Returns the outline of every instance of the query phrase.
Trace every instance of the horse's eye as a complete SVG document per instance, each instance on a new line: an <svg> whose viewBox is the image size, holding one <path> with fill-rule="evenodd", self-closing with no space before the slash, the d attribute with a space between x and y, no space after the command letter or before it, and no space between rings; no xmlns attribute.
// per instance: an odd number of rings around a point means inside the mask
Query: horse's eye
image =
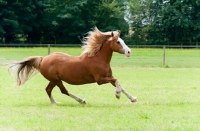
<svg viewBox="0 0 200 131"><path fill-rule="evenodd" d="M118 42L117 40L117 44L120 44L119 40Z"/></svg>

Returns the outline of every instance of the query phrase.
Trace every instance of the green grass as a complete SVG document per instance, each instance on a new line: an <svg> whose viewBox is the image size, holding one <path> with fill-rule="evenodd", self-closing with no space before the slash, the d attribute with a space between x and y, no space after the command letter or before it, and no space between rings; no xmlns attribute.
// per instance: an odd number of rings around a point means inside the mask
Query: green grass
<svg viewBox="0 0 200 131"><path fill-rule="evenodd" d="M53 89L53 95L56 100L62 103L61 105L51 105L48 97L44 89L48 83L40 74L34 76L21 87L14 87L15 80L8 73L7 68L0 66L0 131L7 131L80 131L109 131L111 130L124 131L187 131L200 130L200 103L200 78L199 59L199 50L194 49L188 50L182 50L170 49L166 50L167 59L169 68L162 68L162 49L132 49L132 57L126 58L119 54L114 53L112 61L113 71L114 76L118 79L121 85L131 94L138 97L138 103L131 103L122 93L120 101L116 99L114 93L114 89L111 84L107 84L100 86L96 84L88 84L79 86L75 86L66 84L65 85L70 92L86 99L87 105L82 105L68 97L61 94L58 88ZM43 48L0 48L0 57L10 60L18 60L33 55L46 55L47 50ZM54 48L50 51L60 51L75 55L79 55L81 51L80 48Z"/></svg>
<svg viewBox="0 0 200 131"><path fill-rule="evenodd" d="M115 57L114 56L111 63L113 67L114 66L127 67L127 66L132 67L160 67L181 68L189 68L200 67L200 49L171 49L167 48L166 51L165 65L163 67L163 49L145 48L132 48L132 55L129 59L124 57L120 54L114 53ZM36 47L38 48L0 48L0 60L4 58L8 60L20 60L30 56L46 56L48 52L48 48L40 48ZM82 50L81 48L60 48L52 47L50 52L62 52L77 56L81 54Z"/></svg>

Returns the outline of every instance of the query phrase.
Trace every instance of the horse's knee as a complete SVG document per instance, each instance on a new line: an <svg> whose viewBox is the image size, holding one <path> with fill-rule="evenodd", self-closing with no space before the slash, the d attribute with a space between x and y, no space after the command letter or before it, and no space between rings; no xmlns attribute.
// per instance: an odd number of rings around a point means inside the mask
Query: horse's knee
<svg viewBox="0 0 200 131"><path fill-rule="evenodd" d="M52 90L52 89L47 87L45 90L46 90L46 92L49 96L50 98Z"/></svg>
<svg viewBox="0 0 200 131"><path fill-rule="evenodd" d="M51 94L52 91L55 86L55 84L51 82L50 82L46 88L47 89L45 89L48 94Z"/></svg>
<svg viewBox="0 0 200 131"><path fill-rule="evenodd" d="M51 92L51 91L48 87L46 88L45 89L47 93Z"/></svg>

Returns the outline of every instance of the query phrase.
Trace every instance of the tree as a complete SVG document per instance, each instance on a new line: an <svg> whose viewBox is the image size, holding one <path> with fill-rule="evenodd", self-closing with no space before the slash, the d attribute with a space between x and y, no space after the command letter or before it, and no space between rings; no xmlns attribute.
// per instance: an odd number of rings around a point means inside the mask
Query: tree
<svg viewBox="0 0 200 131"><path fill-rule="evenodd" d="M128 25L124 18L124 5L122 1L118 0L75 0L77 1L71 0L15 0L0 0L0 40L5 43L18 42L22 41L27 42L40 41L40 43L44 43L44 41L55 41L55 43L80 43L81 37L85 35L92 27L96 26L103 31L114 30L121 30L123 35L128 32Z"/></svg>
<svg viewBox="0 0 200 131"><path fill-rule="evenodd" d="M4 29L2 28L4 28L3 24L4 26L3 22L4 24L3 19L4 21L3 17L4 13L3 14L4 10L4 6L8 3L6 1L2 0L0 0L0 40L3 41L4 34L6 33Z"/></svg>
<svg viewBox="0 0 200 131"><path fill-rule="evenodd" d="M55 32L56 33L53 33L58 35L54 35L60 42L71 43L80 43L80 41L81 37L85 35L92 27L96 26L103 31L114 30L121 30L123 34L127 33L128 31L128 25L126 21L124 19L124 7L121 3L120 1L114 0L78 0L76 1L70 0L66 1L55 1L54 5L56 5L54 9L54 14L57 14L55 20L53 21L56 27ZM53 34L48 34L51 35Z"/></svg>
<svg viewBox="0 0 200 131"><path fill-rule="evenodd" d="M30 39L40 33L39 29L41 29L42 25L40 22L42 21L43 17L41 17L41 13L44 17L43 8L42 10L40 9L42 6L41 1L37 0L22 0L18 1L14 0L5 0L7 1L1 0L0 3L0 32L1 42L9 43L21 41L25 41L27 38ZM40 36L36 39L38 40Z"/></svg>
<svg viewBox="0 0 200 131"><path fill-rule="evenodd" d="M171 0L173 1L165 1L164 3L160 3L162 4L162 8L160 8L160 14L157 22L155 27L159 25L159 31L163 33L166 36L165 39L170 42L191 42L198 41L200 37L200 27L199 23L200 19L200 12L199 14L200 8L200 4L198 1L194 0L175 0L177 1Z"/></svg>
<svg viewBox="0 0 200 131"><path fill-rule="evenodd" d="M158 7L154 0L130 0L129 5L129 14L130 12L129 18L130 24L134 32L133 36L132 37L132 41L136 41L139 44L141 44L141 42L145 44L150 44L155 43L155 38L157 38L156 34L155 33L155 29L153 28L153 24L155 20L155 16L157 15L157 9Z"/></svg>
<svg viewBox="0 0 200 131"><path fill-rule="evenodd" d="M13 6L11 1L7 1L1 0L0 3L0 32L1 40L3 41L5 38L5 42L8 43L13 42L11 41L15 39L15 34L19 33L20 31L18 29L19 24L17 20L17 16L16 16L13 8L12 8Z"/></svg>
<svg viewBox="0 0 200 131"><path fill-rule="evenodd" d="M14 8L14 14L16 15L18 24L18 32L16 32L16 33L18 40L16 41L20 41L20 38L25 40L22 41L25 41L28 34L28 33L33 31L33 29L37 23L34 21L36 21L36 17L37 15L35 11L36 5L35 0L20 0L20 2L18 1L12 3L12 8Z"/></svg>
<svg viewBox="0 0 200 131"><path fill-rule="evenodd" d="M200 38L200 27L199 23L200 19L200 2L195 0L165 0L167 1L159 0L130 0L129 5L129 9L130 15L129 20L133 29L134 29L134 34L132 38L136 39L137 41L142 42L145 44L165 44L169 42L182 42L180 43L189 42L198 42Z"/></svg>
<svg viewBox="0 0 200 131"><path fill-rule="evenodd" d="M27 39L26 41L31 43L34 42L38 42L42 43L44 41L47 36L48 39L48 34L52 32L49 32L49 31L52 27L52 22L54 19L55 18L53 13L54 7L53 8L49 0L33 0L32 3L34 6L33 11L32 9L31 14L35 17L32 17L28 23L32 29L31 30L26 32L25 34L27 34Z"/></svg>

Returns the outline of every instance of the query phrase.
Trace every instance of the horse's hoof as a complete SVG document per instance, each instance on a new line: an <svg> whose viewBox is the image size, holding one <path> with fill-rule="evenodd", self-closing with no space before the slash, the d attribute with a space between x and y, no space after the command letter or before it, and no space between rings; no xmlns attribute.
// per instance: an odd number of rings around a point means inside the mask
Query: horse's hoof
<svg viewBox="0 0 200 131"><path fill-rule="evenodd" d="M115 95L117 99L120 99L121 91L122 90L118 91L120 90L115 90Z"/></svg>
<svg viewBox="0 0 200 131"><path fill-rule="evenodd" d="M115 95L117 99L120 99L120 94L117 94Z"/></svg>
<svg viewBox="0 0 200 131"><path fill-rule="evenodd" d="M131 100L131 102L137 102L137 97L132 97Z"/></svg>
<svg viewBox="0 0 200 131"><path fill-rule="evenodd" d="M86 104L86 101L84 100L82 100L78 103L82 104Z"/></svg>

